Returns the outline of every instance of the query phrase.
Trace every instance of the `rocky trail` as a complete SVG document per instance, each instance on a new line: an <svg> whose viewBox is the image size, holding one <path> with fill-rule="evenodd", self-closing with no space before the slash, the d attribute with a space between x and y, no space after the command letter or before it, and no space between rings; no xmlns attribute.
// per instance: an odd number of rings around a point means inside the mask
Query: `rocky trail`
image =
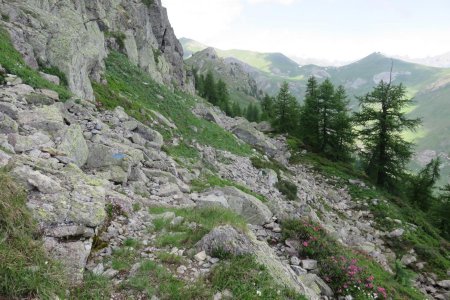
<svg viewBox="0 0 450 300"><path fill-rule="evenodd" d="M288 235L289 221L309 222L338 248L362 256L381 269L386 278L394 278L396 260L418 272L414 284L425 298L450 300L450 280L428 271L426 264L412 246L397 255L395 247L406 234L420 230L419 226L398 219L384 218L381 223L375 212L377 207L384 208L388 200L371 197L353 197L352 190L356 187L362 192L376 189L358 178L346 179L319 172L308 164L292 163L292 154L286 137L274 135L268 122L256 124L241 118L230 118L220 110L193 96L193 83L183 64L183 52L160 1L123 0L111 5L110 1L0 1L1 24L11 35L11 43L22 56L27 67L14 60L11 66L27 77L10 74L0 64L0 169L26 190L26 205L37 224L44 248L51 258L62 263L72 286L82 286L90 276L108 280L108 297L99 292L98 299L215 299L264 299L268 295L275 299L312 299L355 299L350 295L333 290L329 279L322 276L321 269L327 261L304 253L309 242ZM260 267L247 272L264 277L269 288L259 287L253 296L233 293L231 284L214 283L232 264L230 257L251 256ZM133 86L141 93L111 91L122 83L110 74L142 79L136 69L145 71L155 83L146 79ZM208 138L233 142L235 147L248 147L248 153L224 150L199 138L203 133L210 134ZM151 101L146 86L166 85L164 95L154 94L156 105L144 108L132 101ZM121 103L122 107L115 102L111 111L94 95L108 89L107 97ZM181 112L191 123L169 118L167 110L180 108L192 110ZM174 154L169 150L181 145L195 153L194 158ZM112 53L115 59L129 60L126 71L104 59ZM44 72L43 66L58 66L60 77ZM179 102L169 104L168 94ZM196 103L192 108L184 96ZM32 265L29 272L39 272ZM33 68L39 79L32 76ZM44 79L46 84L35 84Z"/></svg>

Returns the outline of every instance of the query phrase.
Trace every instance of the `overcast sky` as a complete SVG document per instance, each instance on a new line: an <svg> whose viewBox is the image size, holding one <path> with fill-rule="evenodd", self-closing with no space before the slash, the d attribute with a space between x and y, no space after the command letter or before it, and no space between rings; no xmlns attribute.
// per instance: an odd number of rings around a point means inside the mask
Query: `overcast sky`
<svg viewBox="0 0 450 300"><path fill-rule="evenodd" d="M441 54L450 51L450 0L161 0L168 9L169 17L178 37L188 37L208 45L223 49L243 49L264 52L281 52L293 56L349 61L361 58L377 50L385 54L415 57L422 57Z"/></svg>

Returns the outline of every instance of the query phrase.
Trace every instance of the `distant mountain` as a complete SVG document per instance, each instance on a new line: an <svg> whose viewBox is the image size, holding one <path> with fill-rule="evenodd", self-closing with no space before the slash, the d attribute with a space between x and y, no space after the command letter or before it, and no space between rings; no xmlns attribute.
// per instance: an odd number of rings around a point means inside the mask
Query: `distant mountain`
<svg viewBox="0 0 450 300"><path fill-rule="evenodd" d="M300 74L299 71L299 64L281 53L263 53L245 50L223 50L215 48L218 56L223 58L232 57L237 59L253 67L254 68L266 73L284 77L294 77ZM180 41L185 52L185 58L189 58L193 54L209 47L188 38L181 38Z"/></svg>
<svg viewBox="0 0 450 300"><path fill-rule="evenodd" d="M346 65L352 62L350 61L330 60L325 59L311 58L307 58L295 56L289 56L290 58L296 62L301 66L307 65L311 65L311 64L324 67L337 67Z"/></svg>
<svg viewBox="0 0 450 300"><path fill-rule="evenodd" d="M254 73L259 71L248 65L234 58L221 58L215 49L210 47L195 53L196 54L190 56L185 62L189 67L193 69L195 68L199 74L205 75L208 71L211 71L216 79L221 79L229 86L231 101L236 101L245 106L251 102L256 102L258 98L262 98L262 93L258 88Z"/></svg>
<svg viewBox="0 0 450 300"><path fill-rule="evenodd" d="M445 53L440 55L421 58L414 58L398 56L398 58L407 61L411 62L425 65L435 67L445 68L449 68L450 66L450 52Z"/></svg>

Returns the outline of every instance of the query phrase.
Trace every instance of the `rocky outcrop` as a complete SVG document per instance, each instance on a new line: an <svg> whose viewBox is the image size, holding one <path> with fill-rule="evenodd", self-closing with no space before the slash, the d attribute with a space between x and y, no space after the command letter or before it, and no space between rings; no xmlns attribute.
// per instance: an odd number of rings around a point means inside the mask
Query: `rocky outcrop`
<svg viewBox="0 0 450 300"><path fill-rule="evenodd" d="M47 93L23 84L12 84L11 76L7 75L10 85L0 87L0 116L3 120L0 127L0 165L9 167L11 176L27 190L28 196L27 204L38 223L43 234L44 245L49 254L62 262L71 274L72 283L77 284L81 282L87 261L93 246L93 239L104 225L107 215L105 208L107 204L131 213L133 204L143 205L152 203L189 206L193 204L184 193L189 192L189 187L178 176L178 172L185 174L189 172L180 167L161 150L164 141L160 133L144 124L130 117L119 107L112 111L98 111L93 103L86 101L69 101L63 104L49 97Z"/></svg>
<svg viewBox="0 0 450 300"><path fill-rule="evenodd" d="M251 232L243 233L238 231L228 224L214 229L197 243L197 250L202 250L209 255L213 255L219 253L225 253L233 255L241 255L250 254L255 256L257 262L265 266L276 283L289 288L307 296L307 298L312 300L320 298L321 288L316 291L305 285L301 277L297 276L291 268L282 262L270 246L264 242L258 241L255 235ZM332 293L329 287L322 281L324 289L328 287L327 291Z"/></svg>
<svg viewBox="0 0 450 300"><path fill-rule="evenodd" d="M1 22L8 29L15 47L23 56L28 65L36 69L40 66L56 66L66 75L69 87L76 96L87 99L94 99L91 80L100 82L105 68L104 61L110 48L124 52L132 62L149 72L156 81L171 86L173 83L184 90L193 92L193 88L186 75L183 64L183 50L169 22L166 9L162 7L160 0L155 0L150 6L141 1L125 0L118 1L104 0L87 1L81 0L72 1L68 0L60 1L47 0L43 1L21 1L8 0L0 2L1 15L8 16L8 22Z"/></svg>

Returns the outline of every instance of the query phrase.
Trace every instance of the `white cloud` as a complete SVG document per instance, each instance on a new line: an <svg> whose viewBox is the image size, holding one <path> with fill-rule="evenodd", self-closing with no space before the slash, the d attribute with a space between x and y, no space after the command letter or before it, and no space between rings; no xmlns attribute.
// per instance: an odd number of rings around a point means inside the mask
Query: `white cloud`
<svg viewBox="0 0 450 300"><path fill-rule="evenodd" d="M249 3L253 4L268 3L272 3L279 4L288 5L292 4L298 0L248 0Z"/></svg>
<svg viewBox="0 0 450 300"><path fill-rule="evenodd" d="M291 7L284 7L298 1L305 5L310 2L299 0L190 0L188 5L185 0L161 0L168 9L170 20L178 37L188 37L208 45L224 49L243 49L264 52L279 52L299 57L308 57L341 60L353 60L361 58L375 51L379 51L392 55L408 55L412 57L420 57L440 54L450 49L450 38L447 27L437 28L432 31L426 29L410 28L406 26L394 26L390 29L381 28L377 31L368 26L367 32L357 26L354 30L339 26L327 28L306 23L306 26L299 26L296 20L283 26L276 26L276 15ZM264 3L280 4L273 8L274 20L266 16L259 19L248 12L254 12L259 9L258 5ZM383 3L389 0L379 0ZM338 0L326 0L333 2ZM303 18L299 17L298 22Z"/></svg>
<svg viewBox="0 0 450 300"><path fill-rule="evenodd" d="M210 39L219 35L230 28L234 20L241 15L243 9L242 0L191 0L187 2L186 0L162 0L163 5L168 8L168 12L171 23L178 37L188 37L207 43Z"/></svg>

